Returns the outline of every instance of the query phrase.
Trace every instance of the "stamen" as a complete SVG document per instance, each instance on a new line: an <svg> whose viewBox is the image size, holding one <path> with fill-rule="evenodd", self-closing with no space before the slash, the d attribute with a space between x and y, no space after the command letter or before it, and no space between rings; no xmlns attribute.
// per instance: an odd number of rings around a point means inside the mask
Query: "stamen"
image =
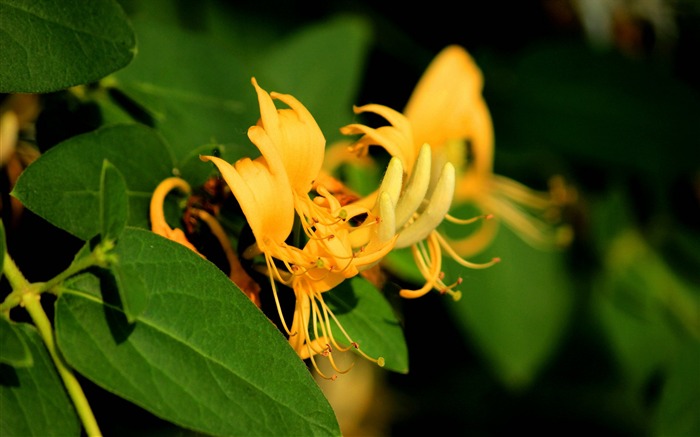
<svg viewBox="0 0 700 437"><path fill-rule="evenodd" d="M552 200L549 195L549 193L539 192L507 177L494 174L493 181L496 191L514 201L522 205L535 209L542 210L552 205Z"/></svg>
<svg viewBox="0 0 700 437"><path fill-rule="evenodd" d="M463 258L457 254L454 250L448 243L440 234L436 233L436 237L440 243L440 245L452 258L461 265L469 268L476 269L482 269L490 267L495 264L499 263L502 259L499 257L494 257L489 261L485 263L476 263L468 261Z"/></svg>
<svg viewBox="0 0 700 437"><path fill-rule="evenodd" d="M343 370L339 368L337 364L335 362L334 358L331 353L330 355L329 353L328 358L329 362L334 370L338 372L338 373L345 374L349 372L354 366L354 361L350 363L349 367Z"/></svg>
<svg viewBox="0 0 700 437"><path fill-rule="evenodd" d="M465 225L474 223L480 220L490 220L494 218L494 214L485 214L477 216L467 219L460 219L453 216L448 213L444 218L452 223L461 225Z"/></svg>
<svg viewBox="0 0 700 437"><path fill-rule="evenodd" d="M416 290L406 289L399 290L400 296L406 298L415 298L422 297L437 285L440 286L444 285L439 278L441 271L441 256L442 256L437 238L437 232L433 231L429 236L427 240L428 244L428 253L422 244L417 244L412 246L412 251L417 265L426 282L422 287ZM430 266L426 263L426 259L430 261Z"/></svg>
<svg viewBox="0 0 700 437"><path fill-rule="evenodd" d="M327 328L330 332L330 318L334 321L339 330L340 330L347 340L357 351L361 355L368 360L377 363L380 367L384 367L384 359L382 356L375 359L369 356L361 350L358 343L353 340L345 330L340 322L333 313L327 306L323 300L320 294L317 296L318 302L323 310L327 324ZM337 343L331 333L328 335L335 346L341 350L345 351L349 348L344 348Z"/></svg>
<svg viewBox="0 0 700 437"><path fill-rule="evenodd" d="M269 274L270 282L279 316L284 329L288 336L292 335L287 325L282 311L280 302L278 296L277 290L274 279L272 274ZM275 271L277 266L274 266L274 263L270 257L266 255L265 260L269 271Z"/></svg>
<svg viewBox="0 0 700 437"><path fill-rule="evenodd" d="M337 375L334 374L329 377L325 373L321 371L316 362L313 355L310 355L310 360L315 370L320 377L324 379L334 381L337 379Z"/></svg>

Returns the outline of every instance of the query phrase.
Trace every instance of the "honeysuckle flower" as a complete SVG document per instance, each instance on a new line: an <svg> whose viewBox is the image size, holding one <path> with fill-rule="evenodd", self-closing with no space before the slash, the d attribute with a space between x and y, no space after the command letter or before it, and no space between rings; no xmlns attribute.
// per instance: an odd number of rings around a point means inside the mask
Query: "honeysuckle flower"
<svg viewBox="0 0 700 437"><path fill-rule="evenodd" d="M434 166L440 166L448 160L455 165L457 181L455 191L455 204L472 203L487 214L493 214L495 220L485 221L478 231L465 238L450 242L451 246L464 257L480 253L493 239L500 219L532 245L551 247L567 243L572 238L568 227L554 227L545 219L546 215L557 210L560 206L561 196L533 190L509 178L494 174L493 169L494 147L494 130L490 113L482 94L484 80L481 71L468 52L458 45L450 45L441 51L428 67L416 86L404 110L405 119L411 124L415 148L426 142L433 147ZM561 188L561 184L551 189Z"/></svg>
<svg viewBox="0 0 700 437"><path fill-rule="evenodd" d="M415 290L401 289L400 296L407 298L416 298L424 295L432 289L451 294L455 299L461 298L461 293L454 289L461 281L448 285L443 282L442 263L442 250L446 251L453 259L462 265L471 268L487 268L500 260L496 257L486 263L477 263L471 262L458 255L437 229L444 219L465 224L474 222L479 219L460 220L450 216L448 212L452 204L455 187L455 169L451 162L443 161L437 169L432 160L431 146L426 143L415 149L411 125L403 114L382 105L372 104L354 108L356 113L371 112L382 116L392 124L374 129L362 124L351 124L341 128L341 132L348 135L363 134L351 147L351 151L362 157L367 155L369 147L375 145L385 148L392 156L387 174L388 176L393 163L398 169L398 174L407 174L392 197L394 209L395 231L397 235L396 248L410 247L417 266L426 281L423 286ZM364 198L357 203L367 202Z"/></svg>
<svg viewBox="0 0 700 437"><path fill-rule="evenodd" d="M262 254L266 263L257 269L268 275L282 325L288 336L290 344L303 360L321 354L332 360L331 348L342 349L330 332L330 322L340 325L323 301L322 293L327 292L344 280L375 264L393 248L397 236L385 230L392 221L383 221L380 214L393 212L386 202L373 211L361 206L348 209L323 186L315 181L321 170L324 157L325 139L313 117L297 99L290 95L264 91L253 77L252 82L257 93L261 116L257 124L249 128L248 137L261 153L257 159L243 158L232 165L219 157L202 155L201 160L213 162L240 205L255 238L255 243L243 251L243 257L251 259ZM297 301L291 328L287 325L279 302L276 281L293 289ZM295 216L306 240L302 248L287 242L295 225ZM273 100L284 102L289 108L278 109ZM363 240L354 237L355 233L366 233L367 238Z"/></svg>
<svg viewBox="0 0 700 437"><path fill-rule="evenodd" d="M427 219L417 220L419 209L413 217L415 229L422 229L426 237L412 249L415 260L427 282L419 291L401 290L405 297L422 295L432 285L441 290L445 285L440 281L441 248L460 264L470 267L485 267L497 262L498 257L485 264L474 264L465 259L483 251L494 240L500 219L533 245L553 246L566 243L572 237L568 226L554 227L546 220L548 215L557 215L558 208L570 198L561 178L552 178L551 194L534 191L515 181L493 173L494 135L490 113L482 95L483 79L480 69L461 46L453 45L444 49L429 66L411 96L403 114L382 105L370 104L353 108L356 113L372 113L382 116L390 125L374 128L358 123L342 127L341 132L349 135L362 134L349 149L361 158L366 158L370 146L381 146L392 156L400 159L409 175L420 172L425 173L425 169L418 170L419 153L426 143L432 148L432 159L426 199L444 191L443 170L448 162L453 166L455 184L452 205L473 204L484 214L464 221L445 213L444 218L451 222L465 224L483 219L479 228L461 238L453 239L431 230ZM397 240L397 247L404 247L406 236ZM438 202L434 204L448 205L449 201ZM407 186L407 191L420 191Z"/></svg>

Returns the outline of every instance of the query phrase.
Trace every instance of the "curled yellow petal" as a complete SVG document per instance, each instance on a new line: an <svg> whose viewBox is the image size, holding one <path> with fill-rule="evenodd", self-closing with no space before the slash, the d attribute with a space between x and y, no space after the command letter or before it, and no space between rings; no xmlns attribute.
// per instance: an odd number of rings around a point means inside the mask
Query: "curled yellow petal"
<svg viewBox="0 0 700 437"><path fill-rule="evenodd" d="M492 170L494 140L492 120L487 106L482 96L483 78L481 71L467 51L459 45L450 45L442 50L432 61L417 84L404 110L404 114L411 124L416 144L428 143L435 148L439 148L451 139L468 139L472 145L474 162L478 173Z"/></svg>
<svg viewBox="0 0 700 437"><path fill-rule="evenodd" d="M202 256L187 238L182 230L178 228L171 228L166 221L164 214L164 204L166 196L173 190L177 189L188 195L191 193L191 187L185 180L177 177L171 177L163 180L156 188L151 198L149 212L152 232L181 244Z"/></svg>
<svg viewBox="0 0 700 437"><path fill-rule="evenodd" d="M255 237L258 244L264 245L268 242L280 244L284 242L291 232L294 220L294 208L292 191L283 189L287 186L285 174L276 175L271 172L264 157L254 160L244 158L236 162L235 166L220 158L213 156L201 156L200 160L213 162L216 166L238 201Z"/></svg>
<svg viewBox="0 0 700 437"><path fill-rule="evenodd" d="M270 142L276 149L281 161L285 167L292 189L298 193L306 193L310 190L312 183L319 173L323 163L325 144L325 138L313 117L303 104L291 95L272 92L268 93L258 85L254 77L252 82L256 90L260 107L261 117L256 127L249 130L249 137L252 129L257 139L264 134L269 138ZM289 109L276 109L273 99L277 99L288 105ZM251 137L252 141L258 146L258 140Z"/></svg>

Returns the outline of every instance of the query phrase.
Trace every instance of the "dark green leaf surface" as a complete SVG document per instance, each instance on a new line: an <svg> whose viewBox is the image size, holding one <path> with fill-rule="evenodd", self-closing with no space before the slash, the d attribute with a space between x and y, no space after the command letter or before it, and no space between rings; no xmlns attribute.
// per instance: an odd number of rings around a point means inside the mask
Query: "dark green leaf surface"
<svg viewBox="0 0 700 437"><path fill-rule="evenodd" d="M128 224L140 227L149 227L148 216L150 198L155 188L163 179L172 176L173 162L169 148L155 131L145 126L137 124L122 124L108 126L89 133L74 137L52 148L33 163L22 173L12 193L27 207L53 224L84 240L91 238L100 232L100 184L103 161L107 159L120 171L127 183L129 206Z"/></svg>
<svg viewBox="0 0 700 437"><path fill-rule="evenodd" d="M69 283L57 303L56 329L59 344L69 363L94 382L167 420L184 427L216 435L341 435L334 414L306 367L274 325L216 267L185 247L144 230L126 228L119 241L119 256L126 276L139 277L148 289L150 303L134 324L129 324L115 297L116 293L108 275L83 274Z"/></svg>
<svg viewBox="0 0 700 437"><path fill-rule="evenodd" d="M445 257L444 267L449 277L458 277L460 271L463 282L460 287L463 294L462 300L447 305L466 336L472 339L503 383L512 388L522 388L530 384L554 352L565 331L573 301L573 289L567 279L563 253L536 250L527 244L502 225L493 245L484 252L482 260L496 256L501 257L501 262L485 270L472 270L459 267L449 257Z"/></svg>
<svg viewBox="0 0 700 437"><path fill-rule="evenodd" d="M324 299L336 316L346 331L361 348L364 353L373 358L383 357L385 361L385 369L401 373L408 373L408 353L402 327L389 303L377 289L362 277L353 277L325 294ZM342 344L349 345L344 336L332 322L334 337Z"/></svg>
<svg viewBox="0 0 700 437"><path fill-rule="evenodd" d="M8 364L15 367L30 367L33 361L27 345L20 331L21 327L12 322L5 317L0 316L0 363Z"/></svg>
<svg viewBox="0 0 700 437"><path fill-rule="evenodd" d="M123 176L109 161L105 159L103 164L100 182L100 234L103 240L112 239L116 239L126 225L128 217L128 203L127 186Z"/></svg>
<svg viewBox="0 0 700 437"><path fill-rule="evenodd" d="M138 316L145 310L148 303L149 294L147 286L142 278L130 270L134 267L129 265L123 265L119 262L110 265L110 269L114 276L120 299L122 309L129 323L133 323Z"/></svg>
<svg viewBox="0 0 700 437"><path fill-rule="evenodd" d="M700 435L700 392L700 378L698 374L700 367L700 344L696 341L688 341L677 356L677 360L670 369L669 376L662 393L660 402L655 419L655 435L664 436L690 437Z"/></svg>
<svg viewBox="0 0 700 437"><path fill-rule="evenodd" d="M269 91L274 91L291 94L302 102L315 118L329 143L341 138L339 130L342 126L353 121L352 105L367 103L355 101L370 42L369 28L366 22L356 18L341 17L307 27L270 48L256 64L256 70L260 70L260 76L270 80L271 84L262 81L261 86Z"/></svg>
<svg viewBox="0 0 700 437"><path fill-rule="evenodd" d="M0 70L0 92L49 92L95 81L127 65L131 60L136 49L135 37L125 14L117 2L113 0L95 0L87 2L76 0L29 2L21 0L0 0L0 50L3 60L3 66Z"/></svg>
<svg viewBox="0 0 700 437"><path fill-rule="evenodd" d="M572 162L586 162L600 166L611 166L617 171L640 171L657 182L669 183L676 175L696 171L700 152L691 139L697 137L697 115L700 111L700 97L697 90L679 80L661 64L627 58L616 52L595 51L585 44L556 42L533 45L518 58L509 78L498 86L490 87L504 73L484 59L482 66L485 72L487 91L495 103L505 103L503 107L494 104L494 126L496 130L497 149L541 150L567 157Z"/></svg>
<svg viewBox="0 0 700 437"><path fill-rule="evenodd" d="M591 204L591 232L603 266L594 283L593 310L605 332L607 340L621 372L629 385L641 390L659 369L667 367L680 346L679 331L700 338L700 302L698 290L677 274L676 270L661 257L645 239L630 215L630 201L619 186Z"/></svg>
<svg viewBox="0 0 700 437"><path fill-rule="evenodd" d="M26 324L16 325L16 330L28 347L33 359L33 366L28 368L14 368L5 364L0 364L0 434L4 437L13 437L80 436L81 427L74 409L67 395L49 354L34 327Z"/></svg>
<svg viewBox="0 0 700 437"><path fill-rule="evenodd" d="M254 124L259 116L256 94L250 81L253 74L249 68L244 68L232 53L228 53L219 45L198 34L189 33L180 28L166 26L160 23L135 20L134 24L139 40L139 52L131 65L114 75L117 88L138 104L150 119L150 123L159 130L172 146L178 166L195 148L212 143L221 143L243 145L252 153L258 153L250 143L246 134L248 127ZM232 161L225 149L221 155ZM188 181L189 175L181 174Z"/></svg>

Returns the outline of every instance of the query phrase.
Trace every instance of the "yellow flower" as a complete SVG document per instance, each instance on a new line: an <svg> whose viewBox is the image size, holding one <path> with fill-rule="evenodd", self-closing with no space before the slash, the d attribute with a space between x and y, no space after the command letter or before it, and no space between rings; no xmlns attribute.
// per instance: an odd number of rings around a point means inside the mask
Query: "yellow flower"
<svg viewBox="0 0 700 437"><path fill-rule="evenodd" d="M361 206L348 210L322 185L314 182L323 164L325 145L325 139L313 117L303 105L291 95L265 92L252 78L262 115L256 125L249 128L248 136L262 154L257 159L243 158L232 165L220 158L212 156L202 156L201 160L213 162L237 199L257 242L243 251L243 257L250 259L262 254L266 263L258 269L269 276L281 322L291 345L302 359L311 358L318 354L327 355L333 364L331 348L343 349L330 332L331 321L342 328L333 314L325 304L322 295L346 279L376 263L391 250L396 239L393 232L387 232L386 227L392 221L381 221L379 215L386 211L386 203L373 212ZM276 281L292 287L296 297L296 305L291 328L286 324L277 293ZM302 249L287 243L297 218L307 240ZM288 105L286 109L276 109L274 98ZM364 240L353 237L357 233L368 235ZM362 353L346 333L346 340ZM380 364L382 360L365 357ZM312 190L317 194L313 199L309 195ZM363 217L362 223L354 223Z"/></svg>
<svg viewBox="0 0 700 437"><path fill-rule="evenodd" d="M480 253L494 238L498 221L502 221L533 245L550 247L567 243L571 237L568 227L554 227L544 219L546 215L557 210L561 196L535 191L511 179L493 173L494 143L494 132L490 112L482 95L483 81L482 73L470 55L461 46L451 45L442 50L431 63L418 83L403 112L412 128L415 148L426 142L433 146L433 156L436 166L448 161L454 163L457 173L457 184L455 190L455 204L473 203L487 214L493 214L495 220L485 221L479 230L466 238L451 242L451 246L464 257ZM552 179L554 184L561 179Z"/></svg>
<svg viewBox="0 0 700 437"><path fill-rule="evenodd" d="M406 174L396 191L391 197L394 213L395 231L397 235L396 248L410 247L417 267L427 282L417 290L401 289L400 296L407 298L418 298L435 289L442 293L449 293L456 299L461 298L461 293L454 289L461 281L449 285L443 282L442 263L442 250L446 252L461 265L471 268L487 268L500 260L495 258L486 263L480 264L471 262L458 255L450 246L445 238L436 229L445 218L458 223L469 224L479 219L459 220L447 215L452 203L455 186L455 170L452 163L443 161L437 169L432 160L431 146L425 143L416 149L410 123L404 115L383 105L372 104L354 108L356 113L372 112L385 118L392 125L373 128L360 124L351 124L341 128L341 132L348 135L363 134L350 148L361 157L366 155L370 146L377 145L386 149L393 156L386 174L391 174L392 163L396 168L395 172L401 175ZM366 202L364 198L356 203Z"/></svg>
<svg viewBox="0 0 700 437"><path fill-rule="evenodd" d="M406 226L397 221L397 232L401 233L395 247L404 247L410 240L415 261L427 282L420 290L401 290L403 297L422 297L431 287L443 291L452 289L441 281L441 248L460 264L473 268L487 267L498 261L498 257L485 264L474 264L465 259L481 252L494 240L500 219L532 244L550 246L567 243L572 236L568 227L553 227L546 219L548 214L558 214L558 209L570 195L559 178L553 179L552 194L534 191L515 181L493 173L494 137L492 119L482 94L483 78L477 65L463 48L453 45L444 49L432 62L417 85L403 113L379 104L370 104L353 108L356 113L375 113L387 120L390 125L373 128L357 123L342 127L341 132L348 135L362 134L349 149L360 158L366 158L370 146L379 146L401 161L408 177L429 174L424 205L417 208ZM481 220L478 230L454 241L434 230L438 223L422 214L426 205L454 206L467 203L477 206L484 214L474 218L462 220L441 211L442 217L453 223L466 224ZM447 164L453 165L454 179L453 199L445 199ZM425 185L408 182L404 191L420 199ZM419 158L426 147L432 150L431 157ZM433 199L436 194L442 194L442 200Z"/></svg>

